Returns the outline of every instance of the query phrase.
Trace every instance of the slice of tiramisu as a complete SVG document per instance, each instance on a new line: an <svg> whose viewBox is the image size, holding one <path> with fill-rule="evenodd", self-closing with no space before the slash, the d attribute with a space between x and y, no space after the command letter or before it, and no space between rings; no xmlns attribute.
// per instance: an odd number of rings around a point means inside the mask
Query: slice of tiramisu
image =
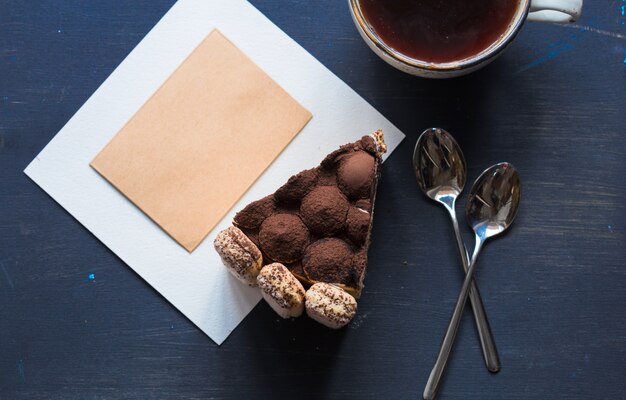
<svg viewBox="0 0 626 400"><path fill-rule="evenodd" d="M356 312L356 299L360 296L366 269L375 198L382 160L381 156L386 150L382 132L378 131L355 142L344 145L327 156L318 167L300 172L274 193L247 206L234 217L233 226L221 232L213 243L227 268L241 281L252 286L260 286L265 299L283 318L298 316L304 308L312 318L332 328L342 327L350 321ZM286 277L288 273L293 274L298 280ZM305 288L312 292L305 295Z"/></svg>

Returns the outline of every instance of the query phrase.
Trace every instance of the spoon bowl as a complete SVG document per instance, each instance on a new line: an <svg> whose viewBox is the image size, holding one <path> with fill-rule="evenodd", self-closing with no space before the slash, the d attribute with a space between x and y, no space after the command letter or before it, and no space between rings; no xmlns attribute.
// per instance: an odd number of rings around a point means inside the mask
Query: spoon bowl
<svg viewBox="0 0 626 400"><path fill-rule="evenodd" d="M521 196L521 185L519 175L514 166L508 163L499 163L484 171L474 183L467 202L466 215L468 223L477 235L484 240L504 232L512 223L516 216Z"/></svg>
<svg viewBox="0 0 626 400"><path fill-rule="evenodd" d="M420 188L430 199L449 205L461 193L466 182L467 172L465 159L458 143L448 132L440 128L431 128L424 131L418 139L413 156L413 163L415 174Z"/></svg>

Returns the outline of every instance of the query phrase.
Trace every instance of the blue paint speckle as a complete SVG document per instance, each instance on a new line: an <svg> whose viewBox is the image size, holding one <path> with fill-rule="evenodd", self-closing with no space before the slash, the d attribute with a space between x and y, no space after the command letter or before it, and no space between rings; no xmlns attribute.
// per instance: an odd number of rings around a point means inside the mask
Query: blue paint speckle
<svg viewBox="0 0 626 400"><path fill-rule="evenodd" d="M607 227L610 233L611 232L612 234L613 230L613 225L609 224L608 226L607 224ZM625 61L626 63L626 60Z"/></svg>
<svg viewBox="0 0 626 400"><path fill-rule="evenodd" d="M21 382L24 383L26 382L25 370L23 361L24 360L20 359L17 364L17 368L19 377Z"/></svg>
<svg viewBox="0 0 626 400"><path fill-rule="evenodd" d="M626 5L622 4L620 8L621 12L621 15L624 16L626 15Z"/></svg>
<svg viewBox="0 0 626 400"><path fill-rule="evenodd" d="M62 31L63 30L59 29L58 28L57 33L61 33Z"/></svg>
<svg viewBox="0 0 626 400"><path fill-rule="evenodd" d="M95 275L94 273L91 273L88 275L88 279L91 281L95 280Z"/></svg>
<svg viewBox="0 0 626 400"><path fill-rule="evenodd" d="M550 51L546 54L536 59L535 60L519 69L516 73L517 74L533 68L556 57L562 53L574 48L574 44L565 42L561 45L553 44L548 48L556 47L555 49Z"/></svg>

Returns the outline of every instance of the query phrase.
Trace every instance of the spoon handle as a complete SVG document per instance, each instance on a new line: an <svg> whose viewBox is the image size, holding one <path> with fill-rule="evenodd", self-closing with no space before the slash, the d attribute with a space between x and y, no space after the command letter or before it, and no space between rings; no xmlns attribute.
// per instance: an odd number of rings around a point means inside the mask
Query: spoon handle
<svg viewBox="0 0 626 400"><path fill-rule="evenodd" d="M473 312L481 345L486 366L489 371L494 373L500 371L500 362L498 353L484 307L478 288L474 280L472 280L469 293L469 297ZM468 255L459 231L459 226L454 209L449 209L452 221L458 248L461 259L464 272L468 273Z"/></svg>
<svg viewBox="0 0 626 400"><path fill-rule="evenodd" d="M434 366L427 382L423 395L424 400L434 400L453 345L460 323L476 266L476 261L485 239L476 234L476 243L471 262L458 298L449 324Z"/></svg>

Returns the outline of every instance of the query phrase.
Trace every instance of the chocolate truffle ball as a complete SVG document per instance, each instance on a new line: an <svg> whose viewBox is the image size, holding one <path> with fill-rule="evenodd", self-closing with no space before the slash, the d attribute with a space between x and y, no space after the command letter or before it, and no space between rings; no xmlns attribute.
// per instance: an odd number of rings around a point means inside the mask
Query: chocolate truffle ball
<svg viewBox="0 0 626 400"><path fill-rule="evenodd" d="M234 220L234 224L242 228L251 229L257 229L265 219L275 211L276 207L273 196L265 196L267 197L251 203L235 215Z"/></svg>
<svg viewBox="0 0 626 400"><path fill-rule="evenodd" d="M345 241L335 238L325 238L311 244L306 250L303 259L303 267L305 272L310 280L332 283L351 284L355 276L353 265L353 252L350 247Z"/></svg>
<svg viewBox="0 0 626 400"><path fill-rule="evenodd" d="M346 197L340 191L336 186L319 186L314 189L303 199L300 209L300 213L304 222L310 230L320 236L330 236L344 227L348 210L350 206Z"/></svg>
<svg viewBox="0 0 626 400"><path fill-rule="evenodd" d="M288 182L276 191L275 195L276 201L287 203L296 203L302 200L302 199L312 188L315 184L318 178L318 171L315 169L311 169L300 172L300 173L289 178Z"/></svg>
<svg viewBox="0 0 626 400"><path fill-rule="evenodd" d="M348 235L355 245L360 246L365 243L369 229L370 217L370 213L359 208L355 207L351 207L348 212L347 219L347 229Z"/></svg>
<svg viewBox="0 0 626 400"><path fill-rule="evenodd" d="M357 151L343 159L338 169L337 176L338 185L350 198L357 199L366 197L370 195L374 179L375 163L374 157L365 151Z"/></svg>
<svg viewBox="0 0 626 400"><path fill-rule="evenodd" d="M283 263L290 263L296 261L301 257L304 250L309 243L309 231L302 221L297 215L289 214L275 214L264 220L259 231L259 241L262 249L272 260Z"/></svg>

